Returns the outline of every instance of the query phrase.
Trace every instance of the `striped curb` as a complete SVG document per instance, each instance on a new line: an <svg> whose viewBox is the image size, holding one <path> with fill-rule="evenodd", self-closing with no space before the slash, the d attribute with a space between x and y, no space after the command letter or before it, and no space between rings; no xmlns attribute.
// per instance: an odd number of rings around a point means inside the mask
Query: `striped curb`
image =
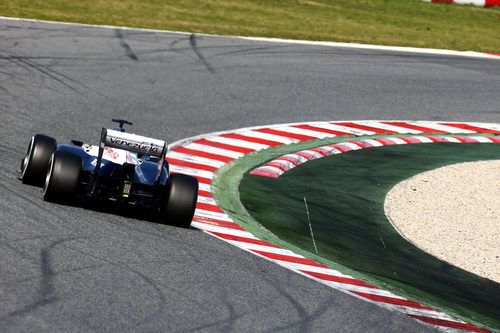
<svg viewBox="0 0 500 333"><path fill-rule="evenodd" d="M200 186L198 201L192 225L205 232L253 254L259 256L307 277L346 293L389 309L401 312L418 320L434 325L442 331L449 332L464 331L489 332L473 325L369 284L285 249L258 238L237 224L226 214L213 197L212 180L217 170L224 165L247 154L268 148L324 138L340 136L358 136L380 134L392 134L403 133L407 134L438 133L467 134L481 133L500 134L500 124L441 122L411 121L350 121L346 122L321 122L284 124L261 127L245 128L224 132L212 133L182 140L172 144L167 156L171 172L185 173L194 176L199 180Z"/></svg>
<svg viewBox="0 0 500 333"><path fill-rule="evenodd" d="M236 36L218 35L212 34L196 33L197 36L213 37L236 38L246 40L274 43L292 44L303 45L360 49L385 51L396 52L403 52L419 54L428 54L450 56L456 56L473 58L500 59L500 54L484 52L468 51L460 51L441 49L411 47L395 46L389 46L365 44L318 41L299 40L259 37ZM0 19L5 20L47 23L74 26L101 28L104 29L115 29L141 31L160 33L165 33L183 35L191 35L194 33L188 32L140 28L134 28L122 26L100 25L95 25L80 23L53 21L33 19L0 16Z"/></svg>
<svg viewBox="0 0 500 333"><path fill-rule="evenodd" d="M286 172L306 162L325 157L350 151L369 148L391 145L431 143L439 142L440 143L500 143L500 138L479 136L475 137L468 136L464 137L436 136L413 136L411 137L399 137L361 140L357 141L350 141L318 147L284 155L269 162L251 171L250 174L255 175L274 178L278 178Z"/></svg>
<svg viewBox="0 0 500 333"><path fill-rule="evenodd" d="M500 6L500 0L421 0L427 2L453 3L461 5L471 4L476 6L485 7L491 7L496 5Z"/></svg>

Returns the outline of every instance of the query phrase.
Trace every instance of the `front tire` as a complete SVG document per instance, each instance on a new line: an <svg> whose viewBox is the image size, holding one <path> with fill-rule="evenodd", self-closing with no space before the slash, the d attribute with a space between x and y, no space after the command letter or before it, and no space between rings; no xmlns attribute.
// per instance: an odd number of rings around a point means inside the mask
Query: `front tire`
<svg viewBox="0 0 500 333"><path fill-rule="evenodd" d="M182 174L173 173L169 175L170 179L169 182L170 186L169 193L167 200L163 200L160 211L160 215L162 222L179 227L187 228L190 226L196 207L198 192L198 180L194 177Z"/></svg>
<svg viewBox="0 0 500 333"><path fill-rule="evenodd" d="M57 148L57 143L54 138L41 134L37 134L32 137L25 156L21 163L21 179L23 183L35 185L42 185L47 173L49 161L53 153Z"/></svg>
<svg viewBox="0 0 500 333"><path fill-rule="evenodd" d="M46 175L45 183L43 193L43 197L45 201L60 202L67 202L75 198L75 195L79 180L80 172L82 168L82 161L81 157L72 153L65 151L57 151L53 153L49 163L49 168Z"/></svg>

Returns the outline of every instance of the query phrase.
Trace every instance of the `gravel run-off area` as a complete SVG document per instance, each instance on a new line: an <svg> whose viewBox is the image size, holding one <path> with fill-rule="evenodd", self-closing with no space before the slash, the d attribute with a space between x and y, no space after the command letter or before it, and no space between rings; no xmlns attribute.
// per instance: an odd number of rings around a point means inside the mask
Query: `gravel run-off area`
<svg viewBox="0 0 500 333"><path fill-rule="evenodd" d="M387 195L385 201L385 212L392 224L403 237L418 247L442 260L478 275L500 283L500 160L453 164L419 174L396 185Z"/></svg>

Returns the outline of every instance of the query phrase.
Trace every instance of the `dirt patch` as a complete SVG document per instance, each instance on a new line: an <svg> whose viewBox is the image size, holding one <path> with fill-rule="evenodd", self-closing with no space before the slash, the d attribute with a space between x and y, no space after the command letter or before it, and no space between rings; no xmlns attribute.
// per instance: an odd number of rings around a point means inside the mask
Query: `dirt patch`
<svg viewBox="0 0 500 333"><path fill-rule="evenodd" d="M430 254L473 273L500 283L500 160L462 163L443 167L417 175L396 185L388 194L385 201L385 213L398 232L409 241Z"/></svg>

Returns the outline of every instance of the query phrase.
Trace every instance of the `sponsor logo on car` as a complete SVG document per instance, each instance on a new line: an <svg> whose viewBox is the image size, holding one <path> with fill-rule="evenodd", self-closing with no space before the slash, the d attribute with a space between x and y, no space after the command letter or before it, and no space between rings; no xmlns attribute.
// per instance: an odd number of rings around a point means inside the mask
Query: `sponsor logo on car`
<svg viewBox="0 0 500 333"><path fill-rule="evenodd" d="M156 153L156 154L160 151L161 147L159 147L151 143L140 142L142 143L130 141L124 139L118 138L109 137L110 142L115 145L124 147L129 148L137 149L145 152L152 153Z"/></svg>
<svg viewBox="0 0 500 333"><path fill-rule="evenodd" d="M105 152L110 158L111 156L111 158L116 160L120 155L119 153L108 147L105 148Z"/></svg>

